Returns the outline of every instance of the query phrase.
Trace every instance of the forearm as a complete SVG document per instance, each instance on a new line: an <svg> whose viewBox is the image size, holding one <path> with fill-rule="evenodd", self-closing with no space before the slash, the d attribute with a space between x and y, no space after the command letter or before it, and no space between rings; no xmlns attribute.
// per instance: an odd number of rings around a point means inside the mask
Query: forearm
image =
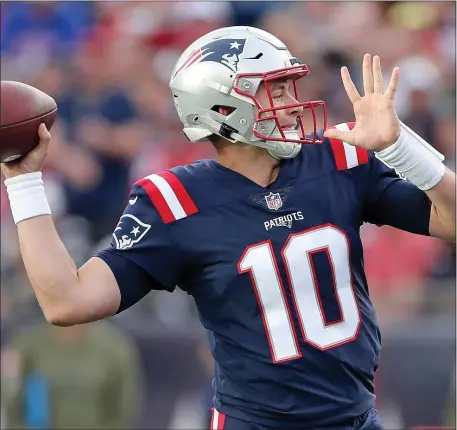
<svg viewBox="0 0 457 430"><path fill-rule="evenodd" d="M430 227L430 232L433 236L440 237L447 240L455 242L456 236L456 215L455 211L456 203L456 178L455 173L446 168L444 176L438 184L429 190L425 191L432 203L432 209Z"/></svg>
<svg viewBox="0 0 457 430"><path fill-rule="evenodd" d="M45 215L24 220L17 224L20 248L26 271L39 303L47 320L52 323L58 323L60 313L74 301L73 295L78 287L78 271L76 266L57 233L51 216Z"/></svg>
<svg viewBox="0 0 457 430"><path fill-rule="evenodd" d="M100 258L92 258L78 269L60 239L52 221L50 208L44 190L41 170L51 138L44 124L41 124L39 130L40 144L16 163L1 164L14 221L18 229L20 248L26 270L39 303L48 322L54 325L66 326L91 322L113 315L119 308L121 297L116 278L108 265Z"/></svg>
<svg viewBox="0 0 457 430"><path fill-rule="evenodd" d="M377 157L394 168L420 189L424 191L432 203L429 226L430 235L446 240L455 241L455 174L443 165L444 156L431 146L422 138L404 124L401 124L401 131L399 139L389 147L377 153Z"/></svg>
<svg viewBox="0 0 457 430"><path fill-rule="evenodd" d="M24 265L39 303L48 322L54 325L65 326L90 322L113 315L120 306L120 294L117 282L110 268L101 259L92 258L78 270L59 237L54 226L39 172L14 176L5 181L11 206L14 221L18 228L19 242Z"/></svg>

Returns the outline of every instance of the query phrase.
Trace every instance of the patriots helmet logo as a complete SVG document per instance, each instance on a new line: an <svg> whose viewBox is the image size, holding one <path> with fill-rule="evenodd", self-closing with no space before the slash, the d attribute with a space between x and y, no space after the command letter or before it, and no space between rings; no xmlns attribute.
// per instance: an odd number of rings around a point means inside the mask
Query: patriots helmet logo
<svg viewBox="0 0 457 430"><path fill-rule="evenodd" d="M222 64L233 72L237 71L240 53L241 55L245 49L246 39L218 39L207 44L193 52L189 57L176 72L175 76L192 65L201 62L210 61Z"/></svg>
<svg viewBox="0 0 457 430"><path fill-rule="evenodd" d="M113 233L114 244L117 249L122 250L129 248L140 241L144 237L151 227L152 226L141 221L133 215L129 214L124 214L120 219Z"/></svg>

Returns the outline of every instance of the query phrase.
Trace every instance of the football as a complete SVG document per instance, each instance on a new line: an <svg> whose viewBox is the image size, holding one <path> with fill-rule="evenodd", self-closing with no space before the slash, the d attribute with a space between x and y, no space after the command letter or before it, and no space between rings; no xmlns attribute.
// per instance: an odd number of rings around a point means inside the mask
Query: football
<svg viewBox="0 0 457 430"><path fill-rule="evenodd" d="M57 116L57 106L55 101L52 97L38 89L23 83L12 81L1 81L0 96L0 162L9 162L17 159L25 155L38 145L39 141L38 130L40 123L45 123L48 130L50 130Z"/></svg>

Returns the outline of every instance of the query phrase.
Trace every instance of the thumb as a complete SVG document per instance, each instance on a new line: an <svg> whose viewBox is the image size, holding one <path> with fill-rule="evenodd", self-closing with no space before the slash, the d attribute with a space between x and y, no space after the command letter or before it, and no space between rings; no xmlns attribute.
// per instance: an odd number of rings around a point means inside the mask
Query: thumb
<svg viewBox="0 0 457 430"><path fill-rule="evenodd" d="M354 139L353 138L353 132L351 131L342 130L334 129L329 129L324 132L324 137L326 137L332 139L336 139L352 144Z"/></svg>
<svg viewBox="0 0 457 430"><path fill-rule="evenodd" d="M47 150L51 140L51 135L49 131L47 129L45 124L41 123L38 130L38 134L40 139L39 144L35 149L30 152L38 152L45 151Z"/></svg>
<svg viewBox="0 0 457 430"><path fill-rule="evenodd" d="M40 143L43 142L49 144L49 143L51 139L51 135L49 131L47 129L45 124L43 123L41 123L39 127L38 132L40 139Z"/></svg>

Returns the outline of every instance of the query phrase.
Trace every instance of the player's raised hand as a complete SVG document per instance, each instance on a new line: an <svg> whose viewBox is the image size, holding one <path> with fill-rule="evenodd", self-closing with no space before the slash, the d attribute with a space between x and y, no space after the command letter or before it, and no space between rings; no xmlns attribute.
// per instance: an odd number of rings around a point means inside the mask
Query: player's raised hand
<svg viewBox="0 0 457 430"><path fill-rule="evenodd" d="M1 169L6 179L8 179L23 174L41 171L48 149L51 139L51 135L43 122L38 129L40 140L38 145L26 155L20 159L7 163L1 163Z"/></svg>
<svg viewBox="0 0 457 430"><path fill-rule="evenodd" d="M341 74L344 87L349 98L353 105L356 124L352 130L348 131L332 129L325 131L324 136L330 138L336 138L356 146L362 147L368 150L380 151L395 143L400 133L400 123L394 105L394 100L400 69L395 66L387 89L385 93L381 68L380 57L375 55L371 63L371 54L365 54L363 61L363 75L364 97L359 94L349 74L347 67L342 67Z"/></svg>

